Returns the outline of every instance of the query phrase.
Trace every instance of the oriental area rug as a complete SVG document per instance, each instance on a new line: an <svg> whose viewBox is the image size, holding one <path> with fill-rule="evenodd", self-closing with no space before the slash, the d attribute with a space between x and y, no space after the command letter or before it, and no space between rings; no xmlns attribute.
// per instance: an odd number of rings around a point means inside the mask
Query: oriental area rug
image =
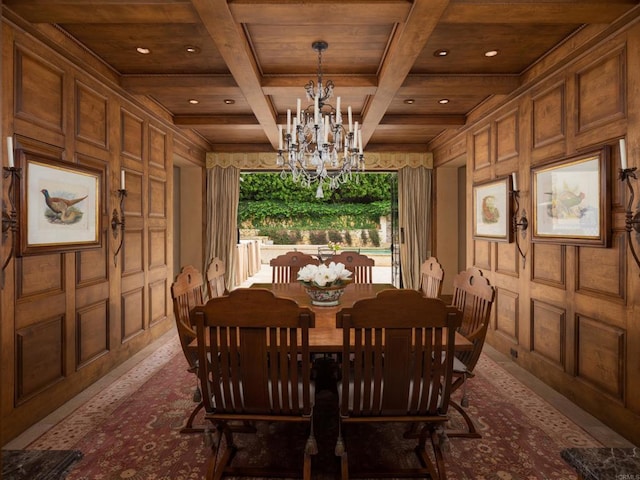
<svg viewBox="0 0 640 480"><path fill-rule="evenodd" d="M204 478L210 448L205 446L203 434L181 434L180 430L194 406L192 399L197 379L188 370L176 336L151 355L30 445L29 449L75 450L82 453L82 459L75 463L66 480L184 480ZM578 478L575 472L560 456L564 448L600 447L598 442L484 354L475 370L476 376L466 383L470 401L467 408L482 435L481 439L451 438L449 451L445 455L448 478L452 480L524 480L545 479L572 480ZM403 426L363 424L345 432L350 464L375 471L377 466L394 465L410 467L415 465L414 440L402 440ZM307 432L298 425L258 424L258 434L236 434L238 449L234 462L242 465L283 466L300 466ZM332 390L317 391L314 423L319 452L312 460L312 477L320 480L340 478L338 460L333 454L337 432L336 397ZM453 428L463 424L455 411L451 411Z"/></svg>

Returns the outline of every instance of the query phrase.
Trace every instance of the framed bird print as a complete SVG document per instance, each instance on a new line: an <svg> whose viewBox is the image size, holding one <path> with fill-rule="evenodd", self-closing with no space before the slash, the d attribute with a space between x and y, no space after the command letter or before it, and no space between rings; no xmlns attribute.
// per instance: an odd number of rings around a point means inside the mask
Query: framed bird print
<svg viewBox="0 0 640 480"><path fill-rule="evenodd" d="M50 159L21 151L22 171L19 233L20 243L19 255L26 255L69 251L90 248L101 247L101 208L100 204L102 177L102 171L78 165Z"/></svg>
<svg viewBox="0 0 640 480"><path fill-rule="evenodd" d="M586 245L596 247L608 247L610 240L610 195L608 191L608 150L604 148L597 151L572 157L537 167L532 170L532 198L534 208L532 242L549 242L573 245Z"/></svg>
<svg viewBox="0 0 640 480"><path fill-rule="evenodd" d="M511 177L506 177L489 182L473 186L473 239L501 242L511 242L513 237L513 233L510 227L512 218L512 204L509 200L510 186L510 181Z"/></svg>

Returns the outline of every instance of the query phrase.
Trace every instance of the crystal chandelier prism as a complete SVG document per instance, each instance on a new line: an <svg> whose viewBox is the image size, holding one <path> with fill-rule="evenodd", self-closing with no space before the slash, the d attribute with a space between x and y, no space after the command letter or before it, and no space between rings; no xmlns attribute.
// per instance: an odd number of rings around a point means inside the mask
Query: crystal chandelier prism
<svg viewBox="0 0 640 480"><path fill-rule="evenodd" d="M341 106L341 98L337 96L335 108L327 102L333 95L334 83L330 80L323 84L322 67L322 52L328 48L328 43L323 41L312 42L312 47L318 54L318 70L317 85L311 79L305 86L307 98L312 104L302 110L301 100L297 98L297 108L293 116L291 109L287 109L287 125L279 125L279 145L276 165L281 168L281 179L291 174L293 181L308 187L316 187L316 198L324 198L323 186L335 189L355 176L364 171L365 165L362 144L361 129L357 121L353 123L351 106L347 108L348 118L347 124L343 125Z"/></svg>

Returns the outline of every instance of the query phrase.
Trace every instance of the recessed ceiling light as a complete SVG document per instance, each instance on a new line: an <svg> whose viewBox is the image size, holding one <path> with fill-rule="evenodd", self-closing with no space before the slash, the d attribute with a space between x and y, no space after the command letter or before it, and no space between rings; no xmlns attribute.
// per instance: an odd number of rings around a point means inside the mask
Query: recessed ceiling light
<svg viewBox="0 0 640 480"><path fill-rule="evenodd" d="M224 103L228 105L230 105L235 104L235 100L231 99L224 99Z"/></svg>
<svg viewBox="0 0 640 480"><path fill-rule="evenodd" d="M443 98L439 100L438 103L442 104L446 104L449 103L450 100L446 98Z"/></svg>
<svg viewBox="0 0 640 480"><path fill-rule="evenodd" d="M150 49L142 47L137 47L136 50L138 53L146 55L151 53Z"/></svg>
<svg viewBox="0 0 640 480"><path fill-rule="evenodd" d="M498 55L498 51L496 50L489 50L491 51L486 51L484 55L487 57L493 57Z"/></svg>
<svg viewBox="0 0 640 480"><path fill-rule="evenodd" d="M405 104L409 104L410 105L415 103L415 99L409 98L411 99L405 99L404 102Z"/></svg>
<svg viewBox="0 0 640 480"><path fill-rule="evenodd" d="M448 55L449 53L449 51L445 49L439 49L434 52L434 56L439 57L443 57Z"/></svg>
<svg viewBox="0 0 640 480"><path fill-rule="evenodd" d="M193 105L199 104L199 100L195 99L189 99L189 103Z"/></svg>
<svg viewBox="0 0 640 480"><path fill-rule="evenodd" d="M199 47L189 45L185 47L185 49L187 53L200 53L200 51L201 51Z"/></svg>

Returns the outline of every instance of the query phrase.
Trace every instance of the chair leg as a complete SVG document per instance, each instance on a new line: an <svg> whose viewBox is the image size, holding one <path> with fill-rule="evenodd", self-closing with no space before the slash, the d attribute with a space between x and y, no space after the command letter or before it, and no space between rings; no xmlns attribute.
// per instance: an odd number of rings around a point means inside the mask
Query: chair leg
<svg viewBox="0 0 640 480"><path fill-rule="evenodd" d="M427 469L430 478L436 480L446 480L446 474L444 470L444 459L439 444L438 435L433 426L427 425L423 426L418 435L419 439L418 444L415 448L415 452L422 465L422 467ZM426 451L426 443L428 438L431 442L436 464L430 458Z"/></svg>
<svg viewBox="0 0 640 480"><path fill-rule="evenodd" d="M345 451L341 457L341 480L348 480L349 478L348 457L347 453Z"/></svg>
<svg viewBox="0 0 640 480"><path fill-rule="evenodd" d="M467 426L467 430L460 431L454 430L447 430L447 437L464 438L482 438L482 436L477 430L471 418L468 414L456 401L450 400L450 406L457 410L463 418Z"/></svg>
<svg viewBox="0 0 640 480"><path fill-rule="evenodd" d="M202 410L205 404L201 401L196 406L190 415L185 426L179 432L183 434L196 433L201 433L205 431L204 427L193 427L193 423L200 410Z"/></svg>

